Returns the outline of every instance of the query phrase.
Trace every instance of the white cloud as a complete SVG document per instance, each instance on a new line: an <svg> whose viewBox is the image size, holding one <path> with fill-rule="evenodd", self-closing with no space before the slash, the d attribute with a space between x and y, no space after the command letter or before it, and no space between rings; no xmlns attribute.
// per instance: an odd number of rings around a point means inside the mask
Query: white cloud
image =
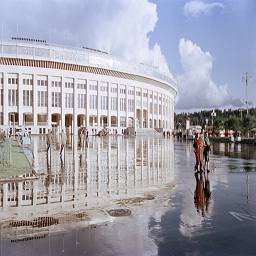
<svg viewBox="0 0 256 256"><path fill-rule="evenodd" d="M197 17L201 15L202 14L209 14L212 10L217 8L221 9L225 8L223 4L219 2L205 3L202 1L198 0L194 0L194 1L187 2L184 6L184 15L187 16Z"/></svg>
<svg viewBox="0 0 256 256"><path fill-rule="evenodd" d="M167 62L160 48L159 44L150 45L150 38L149 34L154 31L158 19L156 5L146 0L93 0L95 1L87 0L18 0L8 1L6 0L2 6L0 22L6 26L5 33L10 32L16 36L17 23L19 30L19 34L23 36L35 36L49 40L53 42L92 47L107 51L113 54L131 61L141 62L157 66L163 71L169 73Z"/></svg>
<svg viewBox="0 0 256 256"><path fill-rule="evenodd" d="M184 73L178 76L179 96L177 107L179 109L186 109L207 108L225 106L232 105L236 106L240 105L240 101L232 98L228 91L228 87L227 84L222 85L218 85L213 81L212 77L213 59L212 55L208 52L204 52L200 47L189 40L182 38L179 43L179 50L181 61L184 71Z"/></svg>

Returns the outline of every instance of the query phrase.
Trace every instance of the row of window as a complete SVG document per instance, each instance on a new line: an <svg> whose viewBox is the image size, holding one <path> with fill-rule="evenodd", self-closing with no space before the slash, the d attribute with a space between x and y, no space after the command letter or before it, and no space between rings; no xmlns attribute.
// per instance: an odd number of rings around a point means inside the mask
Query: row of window
<svg viewBox="0 0 256 256"><path fill-rule="evenodd" d="M37 80L37 85L42 86L47 86L48 84L47 80ZM18 84L18 78L8 78L8 84ZM23 84L26 85L33 85L33 79L23 79ZM61 87L61 82L59 81L52 81L52 87ZM65 88L74 88L74 83L72 82L65 82ZM93 91L97 91L98 89L98 85L96 84L90 84L89 88ZM86 89L86 83L77 83L77 88L80 89ZM117 93L117 87L110 87L110 92L113 93ZM107 92L108 87L106 86L101 86L100 88L102 92L103 91ZM126 89L122 88L120 88L120 94L126 94ZM129 89L128 91L128 95L134 95L134 90ZM141 96L141 92L140 91L136 91L136 96ZM143 97L148 97L148 93L144 92L143 95ZM157 94L156 96L155 94L154 99L157 100L158 98ZM1 78L0 81L1 85L3 82L3 78ZM163 98L163 102L167 102L167 99ZM162 99L162 98L160 95L159 98L160 102ZM150 94L150 98L154 97L152 96L154 95Z"/></svg>
<svg viewBox="0 0 256 256"><path fill-rule="evenodd" d="M8 106L18 106L18 90L12 89L8 89ZM48 93L45 91L38 91L37 97L38 107L47 107L48 103ZM23 90L23 106L33 106L33 91L29 90ZM52 107L61 107L61 92L52 92ZM73 108L74 104L73 93L65 93L65 108ZM77 97L78 108L86 108L86 94L78 94ZM100 107L101 110L108 110L109 106L108 105L108 96L101 96ZM97 109L98 105L97 104L97 95L90 95L90 109ZM114 111L117 110L118 101L117 97L110 97L110 109ZM126 98L120 98L120 111L126 111L127 106L126 105ZM128 111L133 112L134 110L134 99L128 99ZM159 110L159 114L162 114L162 105L154 104L154 113L157 114L157 107ZM3 88L0 91L0 105L3 105ZM136 106L141 108L141 100L136 100ZM150 102L150 114L153 110L153 106ZM147 107L147 102L146 101L142 102L144 107ZM167 106L163 106L163 108L167 108Z"/></svg>

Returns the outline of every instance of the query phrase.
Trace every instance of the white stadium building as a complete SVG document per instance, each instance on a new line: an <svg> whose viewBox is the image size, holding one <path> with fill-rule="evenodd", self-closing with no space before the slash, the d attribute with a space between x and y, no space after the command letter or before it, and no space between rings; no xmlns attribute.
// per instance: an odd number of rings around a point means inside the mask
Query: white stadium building
<svg viewBox="0 0 256 256"><path fill-rule="evenodd" d="M158 129L171 131L174 127L174 103L177 92L175 84L168 75L162 73L156 68L147 65L130 63L116 58L105 52L87 48L72 48L48 44L44 41L20 38L12 38L12 40L0 42L0 129L5 130L19 128L26 128L33 134L40 134L47 133L48 129L55 127L60 130L66 128L73 132L79 127L87 127L90 133L106 127L113 133L121 133L124 128L133 127L137 130Z"/></svg>

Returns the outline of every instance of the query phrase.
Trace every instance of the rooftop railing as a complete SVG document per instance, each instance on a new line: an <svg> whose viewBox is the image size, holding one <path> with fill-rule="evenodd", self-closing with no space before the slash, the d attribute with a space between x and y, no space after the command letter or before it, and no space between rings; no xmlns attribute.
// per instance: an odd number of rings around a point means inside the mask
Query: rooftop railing
<svg viewBox="0 0 256 256"><path fill-rule="evenodd" d="M44 43L40 44L36 43L28 43L13 41L0 41L0 47L1 57L13 57L31 59L36 59L45 60L66 62L70 63L103 68L129 73L137 75L148 76L154 78L159 79L170 84L175 87L175 82L168 76L169 75L159 71L158 67L153 67L149 65L143 64L136 64L122 60L104 52L96 51L86 48L80 48L70 47L58 45Z"/></svg>

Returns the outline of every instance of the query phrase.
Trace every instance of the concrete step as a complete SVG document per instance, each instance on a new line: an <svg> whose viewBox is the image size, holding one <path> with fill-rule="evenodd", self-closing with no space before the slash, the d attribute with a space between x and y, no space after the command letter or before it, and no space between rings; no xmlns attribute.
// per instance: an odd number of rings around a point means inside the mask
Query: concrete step
<svg viewBox="0 0 256 256"><path fill-rule="evenodd" d="M137 128L136 131L136 135L158 135L161 133L159 133L153 128Z"/></svg>

